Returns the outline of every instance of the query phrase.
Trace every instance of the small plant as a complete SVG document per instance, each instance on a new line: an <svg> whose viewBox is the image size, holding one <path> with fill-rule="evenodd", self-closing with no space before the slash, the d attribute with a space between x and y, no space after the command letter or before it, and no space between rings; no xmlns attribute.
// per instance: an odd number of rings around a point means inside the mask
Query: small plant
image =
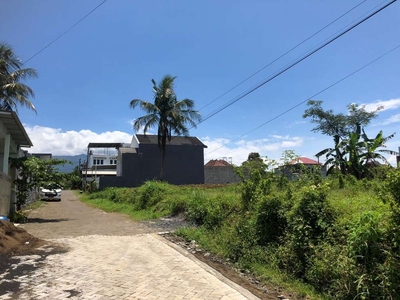
<svg viewBox="0 0 400 300"><path fill-rule="evenodd" d="M26 223L28 221L28 217L23 213L21 212L15 212L9 215L9 217L10 221L14 223Z"/></svg>

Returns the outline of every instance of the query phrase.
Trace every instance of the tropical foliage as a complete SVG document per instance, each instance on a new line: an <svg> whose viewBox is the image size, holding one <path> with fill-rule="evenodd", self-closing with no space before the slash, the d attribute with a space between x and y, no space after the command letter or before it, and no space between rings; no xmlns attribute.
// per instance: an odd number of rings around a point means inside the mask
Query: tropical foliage
<svg viewBox="0 0 400 300"><path fill-rule="evenodd" d="M41 186L54 186L59 185L64 182L66 174L58 172L56 166L68 163L68 161L60 159L55 159L41 160L30 155L29 157L11 158L11 166L17 169L18 175L14 182L17 188L17 195L16 193L17 201L17 210L20 210L26 202L29 192Z"/></svg>
<svg viewBox="0 0 400 300"><path fill-rule="evenodd" d="M248 154L248 159L241 164L241 166L237 167L236 170L238 174L242 179L249 178L252 172L257 171L264 177L267 173L268 169L276 162L272 160L269 160L266 158L263 159L258 152L252 152Z"/></svg>
<svg viewBox="0 0 400 300"><path fill-rule="evenodd" d="M334 147L325 149L316 154L317 158L325 155L326 159L324 166L328 168L328 174L335 170L340 170L342 175L350 174L359 179L369 176L371 168L383 163L388 164L387 160L384 154L396 155L396 151L387 150L385 143L389 140L394 137L395 133L384 138L382 130L377 134L375 138L369 138L365 132L364 127L369 124L372 119L376 118L378 111L383 107L379 107L376 111L369 112L355 104L348 105L348 114L334 114L332 110L324 111L321 106L322 101L318 101L310 100L307 105L312 106L304 112L303 118L310 117L312 122L317 124L313 131L332 136L334 141Z"/></svg>
<svg viewBox="0 0 400 300"><path fill-rule="evenodd" d="M201 120L200 114L194 108L194 101L189 99L185 99L178 101L174 88L174 82L176 77L165 75L158 84L152 78L154 98L154 104L140 99L135 99L130 102L130 107L133 109L138 106L148 114L136 119L133 126L136 131L143 129L145 134L152 127L157 126L158 145L162 155L162 160L159 180L163 180L164 167L167 141L171 141L173 134L178 135L189 135L189 126L196 127L196 122Z"/></svg>
<svg viewBox="0 0 400 300"><path fill-rule="evenodd" d="M20 106L26 107L36 112L36 110L33 104L29 99L30 97L34 97L34 92L30 87L22 82L23 80L37 77L37 70L30 68L22 68L23 64L21 60L17 57L10 45L0 44L0 109L5 110L12 110L18 112L17 107Z"/></svg>

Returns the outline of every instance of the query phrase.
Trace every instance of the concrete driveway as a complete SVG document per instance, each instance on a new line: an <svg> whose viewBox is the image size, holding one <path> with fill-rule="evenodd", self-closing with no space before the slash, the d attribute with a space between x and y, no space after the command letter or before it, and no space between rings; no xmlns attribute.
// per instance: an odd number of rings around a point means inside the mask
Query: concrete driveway
<svg viewBox="0 0 400 300"><path fill-rule="evenodd" d="M37 237L50 241L50 245L44 246L33 255L13 257L11 266L0 276L0 299L259 299L246 290L232 282L179 247L160 236L158 232L168 230L176 224L166 222L160 223L134 223L122 215L104 212L81 203L71 191L63 191L62 202L46 202L38 209L31 212L29 216L31 222L22 225L27 231Z"/></svg>

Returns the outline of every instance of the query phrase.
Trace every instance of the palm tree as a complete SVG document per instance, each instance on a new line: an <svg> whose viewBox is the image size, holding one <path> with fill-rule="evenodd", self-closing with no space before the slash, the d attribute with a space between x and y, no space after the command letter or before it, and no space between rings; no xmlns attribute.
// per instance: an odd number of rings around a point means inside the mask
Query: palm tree
<svg viewBox="0 0 400 300"><path fill-rule="evenodd" d="M13 110L17 112L17 106L19 105L27 107L37 112L33 104L29 99L29 97L34 97L34 93L32 89L21 81L28 78L33 78L37 77L37 70L30 68L22 69L22 62L15 54L10 46L5 44L0 44L0 109L7 110Z"/></svg>
<svg viewBox="0 0 400 300"><path fill-rule="evenodd" d="M162 155L162 159L160 175L160 180L164 179L163 178L167 139L170 143L173 134L178 135L183 135L187 136L189 132L188 125L196 128L196 121L200 121L201 118L199 112L194 110L194 101L189 99L185 99L178 101L174 89L174 81L176 78L169 75L165 75L158 84L152 78L154 98L154 104L140 99L135 99L130 102L130 107L133 109L138 106L148 114L136 119L133 126L136 131L139 131L142 127L145 135L150 127L158 126L158 145Z"/></svg>

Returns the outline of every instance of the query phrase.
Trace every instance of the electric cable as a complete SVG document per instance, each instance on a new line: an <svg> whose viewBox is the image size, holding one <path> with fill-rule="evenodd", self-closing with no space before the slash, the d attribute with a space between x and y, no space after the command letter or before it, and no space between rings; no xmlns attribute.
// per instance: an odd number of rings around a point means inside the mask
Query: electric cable
<svg viewBox="0 0 400 300"><path fill-rule="evenodd" d="M253 92L282 74L306 59L339 38L369 19L378 13L392 4L398 0L393 0L376 10L366 16L359 21L352 25L348 28L340 32L321 45L297 59L292 63L282 69L273 75L262 81L250 89L239 96L234 98L230 101L208 115L202 120L196 125L198 125L204 122L232 105Z"/></svg>
<svg viewBox="0 0 400 300"><path fill-rule="evenodd" d="M31 60L46 49L62 37L66 34L76 26L90 15L107 1L108 0L105 0L102 2L93 9L83 17L71 26L65 31L37 52L29 58L24 62L22 63L25 64Z"/></svg>
<svg viewBox="0 0 400 300"><path fill-rule="evenodd" d="M218 148L211 151L204 155L205 156L206 156L220 149L233 142L238 140L255 131L269 123L270 123L275 120L305 103L309 100L316 97L317 96L324 92L340 83L350 77L369 66L379 60L391 53L400 48L400 44L398 44L398 45L366 64L337 81L316 93L311 96L288 109L279 114L258 126L249 131L237 138L225 144Z"/></svg>
<svg viewBox="0 0 400 300"><path fill-rule="evenodd" d="M207 104L198 110L200 111L207 107L227 94L253 77L258 74L265 69L291 52L324 30L345 16L365 2L368 0L364 0L358 4L323 27L310 36L299 43L278 57L273 60L263 67L240 82Z"/></svg>

